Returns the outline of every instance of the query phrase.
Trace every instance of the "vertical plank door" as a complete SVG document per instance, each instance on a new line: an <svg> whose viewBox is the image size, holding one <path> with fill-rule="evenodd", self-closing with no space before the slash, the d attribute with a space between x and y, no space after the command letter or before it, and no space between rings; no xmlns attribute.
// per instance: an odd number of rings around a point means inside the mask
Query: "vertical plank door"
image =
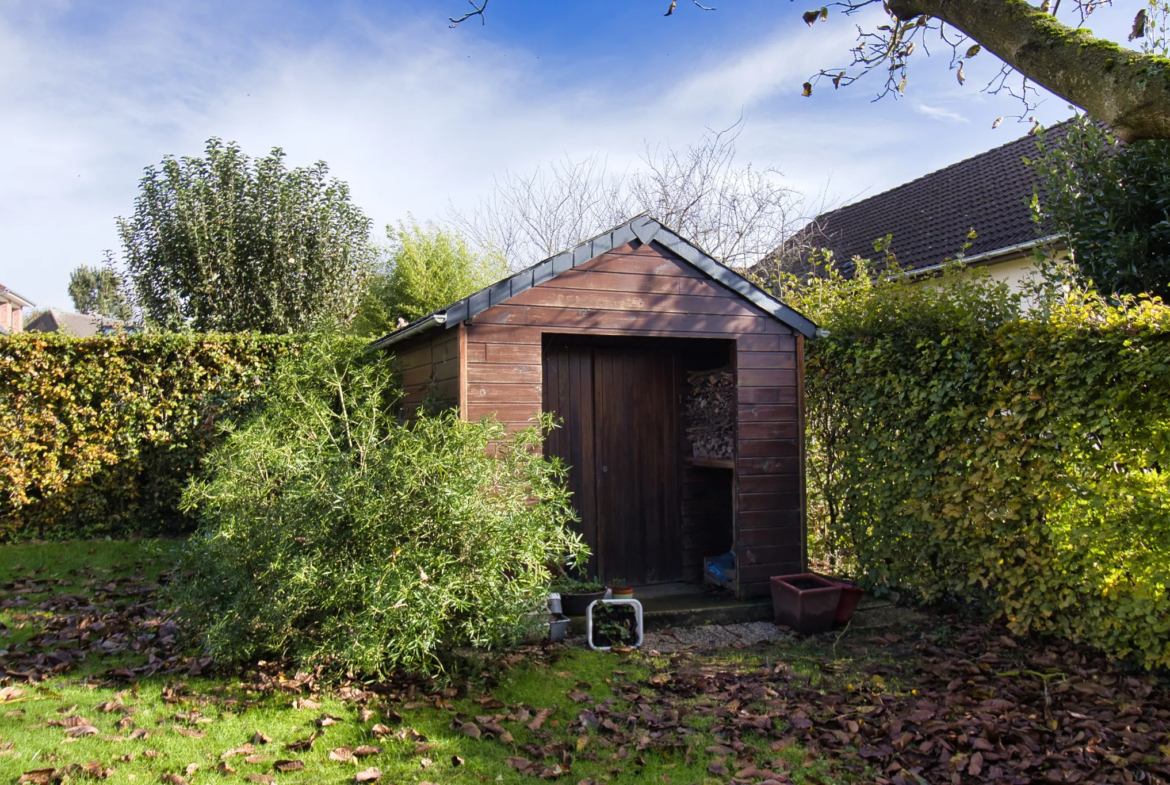
<svg viewBox="0 0 1170 785"><path fill-rule="evenodd" d="M592 349L578 345L550 344L544 348L543 373L543 410L554 414L562 422L547 437L545 449L547 455L558 457L569 467L569 488L572 494L572 503L580 519L577 528L593 554L586 573L596 576L598 569L598 542L595 506L593 400L593 370Z"/></svg>
<svg viewBox="0 0 1170 785"><path fill-rule="evenodd" d="M603 580L622 578L633 586L676 581L683 579L682 546L678 477L677 408L675 397L674 351L639 347L597 347L594 351L594 402L596 506L600 573Z"/></svg>
<svg viewBox="0 0 1170 785"><path fill-rule="evenodd" d="M620 578L635 586L684 579L678 468L678 440L675 353L668 348L547 344L544 351L544 406L563 420L563 427L550 434L545 449L571 466L569 485L580 520L579 529L594 554L588 573L604 581Z"/></svg>

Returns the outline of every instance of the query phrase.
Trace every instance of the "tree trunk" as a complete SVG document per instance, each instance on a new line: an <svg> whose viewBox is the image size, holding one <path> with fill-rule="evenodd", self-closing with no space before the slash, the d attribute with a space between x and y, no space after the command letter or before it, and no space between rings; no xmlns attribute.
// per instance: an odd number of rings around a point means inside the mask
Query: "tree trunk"
<svg viewBox="0 0 1170 785"><path fill-rule="evenodd" d="M1170 60L1164 57L1143 54L1070 28L1022 0L887 0L890 11L902 21L928 15L958 29L1031 80L1111 126L1115 136L1125 141L1170 138Z"/></svg>

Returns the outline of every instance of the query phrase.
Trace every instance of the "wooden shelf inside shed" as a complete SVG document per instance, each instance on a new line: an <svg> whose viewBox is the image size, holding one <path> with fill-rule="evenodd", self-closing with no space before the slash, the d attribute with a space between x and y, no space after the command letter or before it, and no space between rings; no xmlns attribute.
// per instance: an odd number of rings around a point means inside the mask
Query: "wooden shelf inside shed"
<svg viewBox="0 0 1170 785"><path fill-rule="evenodd" d="M698 467L709 468L734 469L734 460L730 459L699 457L687 457L684 460L687 465Z"/></svg>

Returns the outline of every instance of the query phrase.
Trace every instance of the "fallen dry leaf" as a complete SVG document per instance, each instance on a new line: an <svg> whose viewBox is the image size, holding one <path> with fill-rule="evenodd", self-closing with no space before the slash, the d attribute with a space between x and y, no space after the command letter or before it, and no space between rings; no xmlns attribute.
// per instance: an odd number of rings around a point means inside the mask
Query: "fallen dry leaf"
<svg viewBox="0 0 1170 785"><path fill-rule="evenodd" d="M531 761L525 758L519 757L507 757L505 762L510 767L522 773L526 773L531 769L533 765Z"/></svg>
<svg viewBox="0 0 1170 785"><path fill-rule="evenodd" d="M555 708L546 708L544 709L539 709L532 721L527 724L528 729L532 731L540 730L547 718L553 714L556 710Z"/></svg>
<svg viewBox="0 0 1170 785"><path fill-rule="evenodd" d="M328 756L330 760L341 762L348 762L354 759L354 751L347 747L341 747L329 751Z"/></svg>
<svg viewBox="0 0 1170 785"><path fill-rule="evenodd" d="M91 725L86 724L66 728L64 732L66 736L73 738L80 738L80 737L97 735L99 732L97 728Z"/></svg>
<svg viewBox="0 0 1170 785"><path fill-rule="evenodd" d="M262 744L266 744L271 743L272 739L256 729L252 738L251 743L255 745Z"/></svg>
<svg viewBox="0 0 1170 785"><path fill-rule="evenodd" d="M303 761L296 759L275 760L273 767L277 772L284 773L303 770L305 767Z"/></svg>
<svg viewBox="0 0 1170 785"><path fill-rule="evenodd" d="M245 778L251 782L256 783L259 785L274 785L276 779L272 775L252 773L245 775Z"/></svg>
<svg viewBox="0 0 1170 785"><path fill-rule="evenodd" d="M255 753L255 746L249 743L236 747L226 751L220 755L220 760L239 755L249 755Z"/></svg>
<svg viewBox="0 0 1170 785"><path fill-rule="evenodd" d="M382 774L380 770L376 768L368 768L355 774L355 782L358 783L375 782L381 779Z"/></svg>
<svg viewBox="0 0 1170 785"><path fill-rule="evenodd" d="M309 737L285 745L285 748L290 751L304 751L311 750L316 740L321 735L317 732L313 732Z"/></svg>
<svg viewBox="0 0 1170 785"><path fill-rule="evenodd" d="M380 747L367 745L363 745L353 749L353 756L359 758L382 754L383 749Z"/></svg>

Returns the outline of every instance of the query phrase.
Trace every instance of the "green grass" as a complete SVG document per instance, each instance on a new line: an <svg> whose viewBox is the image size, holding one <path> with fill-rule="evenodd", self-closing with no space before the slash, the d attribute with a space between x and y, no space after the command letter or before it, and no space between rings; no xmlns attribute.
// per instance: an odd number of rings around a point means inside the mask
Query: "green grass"
<svg viewBox="0 0 1170 785"><path fill-rule="evenodd" d="M714 717L692 712L695 700L673 699L683 725L695 731L684 736L686 749L661 752L613 742L612 734L582 731L576 720L580 711L606 699L622 710L630 707L623 696L635 688L654 701L659 695L645 682L653 673L671 668L668 658L640 653L614 654L555 647L546 653L534 647L529 654L464 685L459 698L443 700L438 709L421 698L377 699L368 704L376 715L362 721L359 706L320 694L318 708L298 708L293 702L302 695L257 691L254 677L187 678L182 674L144 679L134 687L99 683L98 675L116 663L93 654L70 672L33 685L17 680L0 680L0 684L24 691L12 701L0 701L0 782L14 782L24 771L98 761L115 782L157 783L164 774L180 774L191 784L224 780L217 767L224 752L250 741L258 730L273 740L256 748L268 761L249 764L239 755L225 761L237 771L227 781L242 781L246 774L273 774L272 759L303 760L304 770L275 775L277 783L352 782L356 771L373 766L383 771L382 782L511 783L539 781L508 766L508 756L530 757L520 748L527 743L563 743L573 753L572 770L561 779L573 783L589 779L613 784L658 782L665 785L709 782L708 766L719 757L704 750L725 740L710 733ZM38 628L36 603L53 592L78 593L121 576L138 575L149 583L171 564L176 542L138 542L81 542L0 547L0 571L6 581L31 577L48 591L38 594L20 593L35 604L0 611L0 648L11 648ZM793 782L831 782L824 760L805 768L804 750L769 751L767 737L744 734L745 753L762 768L780 756L788 762ZM796 654L793 665L800 670L799 651L775 648L729 651L714 657L683 658L685 666L749 669ZM515 736L513 744L464 736L459 723L483 715L505 715L499 723ZM327 755L332 748L377 745L382 751L355 764L332 761ZM70 741L61 726L47 724L76 714L91 723L99 734ZM557 707L538 733L507 718L524 706L533 711ZM428 738L420 753L413 738L376 737L371 730L376 723L412 730ZM292 752L283 747L316 731L322 733L311 750ZM506 707L486 710L476 699L488 694ZM120 696L126 708L104 713L99 706ZM339 721L320 729L313 722L325 713ZM566 693L585 692L592 700L578 705ZM143 658L128 654L117 663L139 664ZM135 728L150 733L146 738L129 739ZM5 588L0 599L9 599L19 593Z"/></svg>

